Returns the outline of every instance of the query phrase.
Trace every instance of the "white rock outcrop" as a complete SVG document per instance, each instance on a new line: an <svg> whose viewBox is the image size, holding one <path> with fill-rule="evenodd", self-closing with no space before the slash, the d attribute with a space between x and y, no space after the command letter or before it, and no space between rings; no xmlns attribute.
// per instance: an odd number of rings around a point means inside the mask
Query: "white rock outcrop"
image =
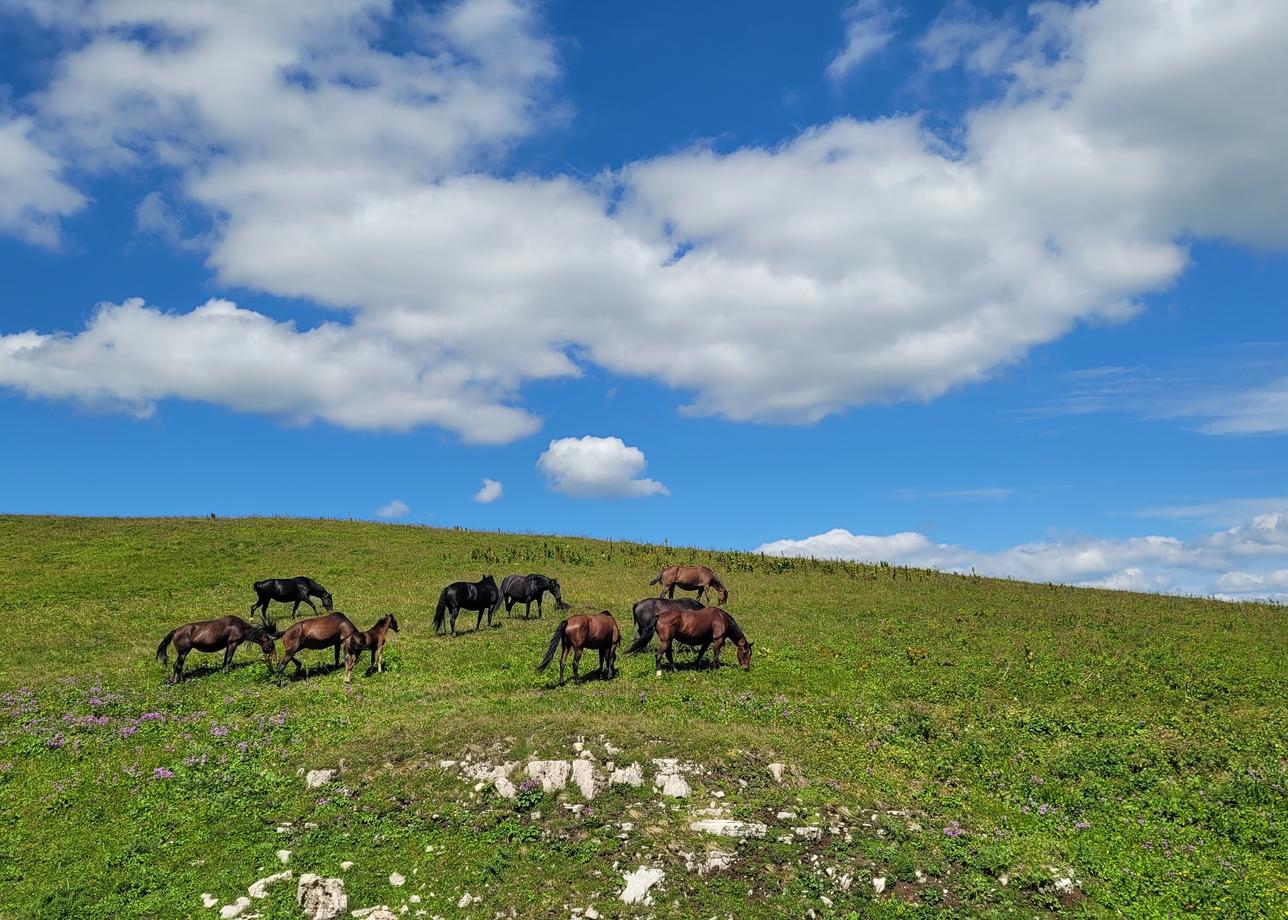
<svg viewBox="0 0 1288 920"><path fill-rule="evenodd" d="M526 769L529 777L540 782L545 793L551 793L561 790L566 786L571 769L569 762L565 760L550 760L548 761L533 761L528 763Z"/></svg>
<svg viewBox="0 0 1288 920"><path fill-rule="evenodd" d="M297 888L296 901L307 920L337 920L345 914L348 908L348 900L343 880L338 878L321 877L313 873L306 873L300 876Z"/></svg>
<svg viewBox="0 0 1288 920"><path fill-rule="evenodd" d="M339 774L339 770L334 769L309 770L305 776L306 788L311 789L316 789L328 784L334 780Z"/></svg>
<svg viewBox="0 0 1288 920"><path fill-rule="evenodd" d="M624 889L619 896L621 901L628 903L637 903L652 904L652 898L648 891L665 877L662 869L642 866L633 872L624 874L623 879L625 883Z"/></svg>
<svg viewBox="0 0 1288 920"><path fill-rule="evenodd" d="M249 886L248 893L252 898L261 899L267 897L267 888L277 883L291 879L293 875L292 870L287 870L260 879Z"/></svg>
<svg viewBox="0 0 1288 920"><path fill-rule="evenodd" d="M758 822L746 822L729 819L705 819L691 823L690 828L696 831L716 835L743 839L752 837L763 838L766 834L768 829L766 825Z"/></svg>

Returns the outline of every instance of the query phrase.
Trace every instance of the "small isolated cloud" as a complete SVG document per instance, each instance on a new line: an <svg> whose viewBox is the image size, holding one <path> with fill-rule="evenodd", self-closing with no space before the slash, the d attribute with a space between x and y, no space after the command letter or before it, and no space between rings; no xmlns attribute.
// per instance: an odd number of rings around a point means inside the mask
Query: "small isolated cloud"
<svg viewBox="0 0 1288 920"><path fill-rule="evenodd" d="M501 497L503 493L503 483L499 481L488 478L482 479L482 486L474 496L475 501L481 503L490 503L495 501Z"/></svg>
<svg viewBox="0 0 1288 920"><path fill-rule="evenodd" d="M639 448L625 445L621 438L585 436L581 438L567 438L552 440L548 448L538 459L537 468L544 474L551 489L574 498L609 498L642 497L654 494L670 495L669 490L660 482L645 478L638 478L647 466L645 455Z"/></svg>
<svg viewBox="0 0 1288 920"><path fill-rule="evenodd" d="M835 81L842 80L863 62L886 47L895 35L894 26L903 14L896 8L887 6L882 0L858 0L844 11L846 26L845 46L829 64L826 70L827 77Z"/></svg>
<svg viewBox="0 0 1288 920"><path fill-rule="evenodd" d="M398 499L394 499L389 502L378 509L376 513L379 517L387 519L396 519L406 516L410 511L409 505Z"/></svg>

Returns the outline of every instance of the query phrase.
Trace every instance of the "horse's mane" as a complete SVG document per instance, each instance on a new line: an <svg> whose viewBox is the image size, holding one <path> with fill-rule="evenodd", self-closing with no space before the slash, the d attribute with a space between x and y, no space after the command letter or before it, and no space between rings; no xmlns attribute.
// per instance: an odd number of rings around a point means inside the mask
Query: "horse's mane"
<svg viewBox="0 0 1288 920"><path fill-rule="evenodd" d="M713 572L709 579L709 584L720 590L725 590L725 587L718 577Z"/></svg>
<svg viewBox="0 0 1288 920"><path fill-rule="evenodd" d="M746 639L745 633L734 618L726 612L723 611L727 622L728 634L731 640L736 643L740 642Z"/></svg>

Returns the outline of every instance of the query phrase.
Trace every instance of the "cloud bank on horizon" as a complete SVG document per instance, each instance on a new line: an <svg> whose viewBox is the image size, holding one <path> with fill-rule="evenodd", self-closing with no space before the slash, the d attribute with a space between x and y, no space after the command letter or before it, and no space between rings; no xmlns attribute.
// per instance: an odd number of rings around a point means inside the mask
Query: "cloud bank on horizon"
<svg viewBox="0 0 1288 920"><path fill-rule="evenodd" d="M890 563L958 572L1133 591L1196 594L1238 600L1288 597L1288 515L1288 510L1257 515L1250 520L1193 541L1154 535L1120 540L1074 537L1022 544L997 552L981 552L964 546L934 542L919 531L885 535L861 535L840 528L801 539L784 539L762 544L756 551L770 555Z"/></svg>
<svg viewBox="0 0 1288 920"><path fill-rule="evenodd" d="M961 66L999 80L999 96L963 114L957 135L935 134L917 113L812 125L778 146L719 151L707 146L638 158L593 179L504 175L508 149L568 118L554 93L559 57L533 6L516 0L461 0L424 13L373 0L257 5L101 0L72 5L13 1L66 40L47 85L19 100L0 126L1 229L53 245L60 219L87 204L74 178L158 166L174 174L185 205L213 221L207 260L220 282L334 309L338 319L304 332L240 305L169 312L184 305L105 305L80 332L16 332L0 337L0 383L32 396L144 408L169 395L288 419L317 418L352 429L401 430L427 424L498 444L534 433L542 421L515 403L527 382L581 374L585 363L693 393L681 411L743 421L810 423L853 406L899 399L925 400L984 378L1082 322L1129 320L1138 297L1173 283L1187 265L1187 238L1272 249L1288 246L1288 120L1268 117L1288 76L1288 6L1273 1L1105 0L1095 5L1035 5L1027 29L946 14L921 41L927 69ZM153 360L143 388L127 340L134 326L162 328L178 355L202 348L212 362L238 359L233 332L255 323L264 346L328 351L329 381L281 380L272 399L249 401L234 374L196 380L182 361ZM1211 430L1288 429L1284 382L1246 397L1240 422L1210 421ZM860 66L875 35L888 42L893 12L863 1L849 11L846 68ZM397 25L411 35L413 48L398 54L377 44L380 29ZM524 327L522 344L496 340L496 328ZM145 213L164 228L165 202L152 196Z"/></svg>

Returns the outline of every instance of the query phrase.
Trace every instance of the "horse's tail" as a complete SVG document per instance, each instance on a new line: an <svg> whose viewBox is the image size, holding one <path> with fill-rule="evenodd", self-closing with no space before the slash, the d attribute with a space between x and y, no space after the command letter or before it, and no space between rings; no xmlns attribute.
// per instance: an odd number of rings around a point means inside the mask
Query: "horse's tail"
<svg viewBox="0 0 1288 920"><path fill-rule="evenodd" d="M433 623L436 632L441 632L444 626L447 601L448 588L444 588L440 595L437 606Z"/></svg>
<svg viewBox="0 0 1288 920"><path fill-rule="evenodd" d="M156 655L157 661L163 665L168 665L167 647L169 646L178 628L176 628L167 633L157 648Z"/></svg>
<svg viewBox="0 0 1288 920"><path fill-rule="evenodd" d="M662 581L665 574L666 569L664 567L655 578L648 583L650 585L661 584Z"/></svg>
<svg viewBox="0 0 1288 920"><path fill-rule="evenodd" d="M543 658L536 670L540 672L550 665L556 651L563 641L567 625L567 620L563 620L556 628Z"/></svg>
<svg viewBox="0 0 1288 920"><path fill-rule="evenodd" d="M637 621L637 625L640 630L640 634L626 651L626 655L634 655L644 651L649 645L656 629L656 618L651 622L641 625Z"/></svg>

